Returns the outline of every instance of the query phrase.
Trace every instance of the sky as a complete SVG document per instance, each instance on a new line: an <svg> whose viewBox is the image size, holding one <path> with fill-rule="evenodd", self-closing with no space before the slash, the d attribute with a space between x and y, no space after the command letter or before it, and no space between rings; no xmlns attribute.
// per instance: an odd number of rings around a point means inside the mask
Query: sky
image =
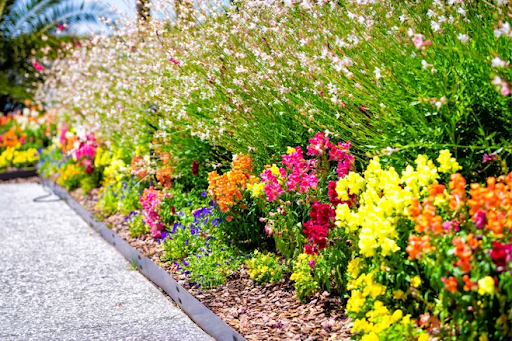
<svg viewBox="0 0 512 341"><path fill-rule="evenodd" d="M104 3L115 7L121 11L121 12L129 14L135 13L135 1L137 0L102 0L100 1Z"/></svg>

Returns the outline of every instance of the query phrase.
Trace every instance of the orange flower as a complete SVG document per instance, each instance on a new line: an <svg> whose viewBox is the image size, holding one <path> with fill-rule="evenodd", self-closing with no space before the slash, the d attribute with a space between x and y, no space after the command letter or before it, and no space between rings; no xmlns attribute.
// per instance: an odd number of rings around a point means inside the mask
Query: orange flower
<svg viewBox="0 0 512 341"><path fill-rule="evenodd" d="M232 170L220 176L216 171L214 171L208 174L209 185L208 190L209 195L213 197L214 201L218 204L221 211L226 213L233 206L242 199L242 194L241 190L245 190L248 183L253 183L256 181L254 176L251 175L252 169L252 160L250 156L242 154L232 161Z"/></svg>
<svg viewBox="0 0 512 341"><path fill-rule="evenodd" d="M466 198L466 192L465 188L466 184L466 181L462 175L458 173L450 175L449 190L450 188L449 202L449 206L452 210L459 211L461 207L465 204Z"/></svg>
<svg viewBox="0 0 512 341"><path fill-rule="evenodd" d="M167 188L170 188L172 184L174 169L175 171L174 167L169 166L158 169L156 173L156 177L160 184Z"/></svg>
<svg viewBox="0 0 512 341"><path fill-rule="evenodd" d="M430 244L430 236L426 235L421 236L417 236L412 233L409 237L409 244L406 248L406 250L409 254L409 260L420 259L422 252L427 253L431 252L436 248Z"/></svg>
<svg viewBox="0 0 512 341"><path fill-rule="evenodd" d="M462 277L462 279L464 283L464 288L463 286L464 291L476 290L478 287L478 283L476 282L472 282L467 274Z"/></svg>
<svg viewBox="0 0 512 341"><path fill-rule="evenodd" d="M472 252L469 246L465 244L462 238L461 237L457 237L452 240L452 244L456 247L454 254L459 257L459 259L455 264L455 266L460 266L463 272L468 272L471 270L471 266L470 261L472 256Z"/></svg>
<svg viewBox="0 0 512 341"><path fill-rule="evenodd" d="M17 143L18 145L19 140L15 132L15 128L13 127L6 132L5 132L0 142L0 147L14 147Z"/></svg>
<svg viewBox="0 0 512 341"><path fill-rule="evenodd" d="M501 177L498 182L494 177L487 178L487 187L483 187L477 183L471 184L470 194L471 199L467 201L470 208L469 212L474 222L480 228L485 227L494 234L495 238L502 238L504 235L504 228L512 229L512 172L505 177Z"/></svg>
<svg viewBox="0 0 512 341"><path fill-rule="evenodd" d="M458 284L457 279L453 276L451 276L447 278L443 277L442 280L445 285L445 289L453 293L456 293Z"/></svg>

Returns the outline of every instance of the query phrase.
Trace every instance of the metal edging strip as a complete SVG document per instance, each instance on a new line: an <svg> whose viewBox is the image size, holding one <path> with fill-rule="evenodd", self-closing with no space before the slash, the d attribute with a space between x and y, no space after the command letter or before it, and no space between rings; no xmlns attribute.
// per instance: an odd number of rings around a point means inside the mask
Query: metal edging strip
<svg viewBox="0 0 512 341"><path fill-rule="evenodd" d="M88 225L99 233L106 241L117 249L128 261L136 263L138 270L153 283L165 291L175 302L196 324L217 341L248 341L228 325L218 316L210 310L179 284L176 281L169 273L156 264L149 258L144 256L116 233L110 229L103 223L96 220L92 214L71 197L67 191L53 182L41 176L43 184L50 188L53 192L68 204Z"/></svg>
<svg viewBox="0 0 512 341"><path fill-rule="evenodd" d="M36 176L38 175L36 169L23 169L19 170L11 171L0 173L0 180L3 181L11 180L17 178L26 178Z"/></svg>

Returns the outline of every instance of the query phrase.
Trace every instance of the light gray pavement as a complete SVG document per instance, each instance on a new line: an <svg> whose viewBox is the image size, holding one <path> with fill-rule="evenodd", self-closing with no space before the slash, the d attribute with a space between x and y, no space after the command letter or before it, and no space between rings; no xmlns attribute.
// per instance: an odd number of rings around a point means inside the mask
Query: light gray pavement
<svg viewBox="0 0 512 341"><path fill-rule="evenodd" d="M193 341L212 340L152 284L138 272L131 269L130 265L119 253L83 222L79 216L62 201L41 203L35 203L32 199L45 193L40 184L0 184L0 340L166 340Z"/></svg>

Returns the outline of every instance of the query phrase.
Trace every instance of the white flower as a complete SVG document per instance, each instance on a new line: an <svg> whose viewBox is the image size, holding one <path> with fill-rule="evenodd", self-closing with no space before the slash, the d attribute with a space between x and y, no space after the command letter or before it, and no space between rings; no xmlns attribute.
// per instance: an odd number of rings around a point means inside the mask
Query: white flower
<svg viewBox="0 0 512 341"><path fill-rule="evenodd" d="M492 59L491 62L492 67L496 68L499 67L505 67L510 63L508 62L507 62L498 57L496 57Z"/></svg>
<svg viewBox="0 0 512 341"><path fill-rule="evenodd" d="M375 66L375 71L374 69L375 76L377 80L381 78L383 78L383 76L381 74L381 69L380 69L376 67Z"/></svg>
<svg viewBox="0 0 512 341"><path fill-rule="evenodd" d="M440 29L440 25L439 23L435 21L431 21L431 26L433 31L436 32Z"/></svg>
<svg viewBox="0 0 512 341"><path fill-rule="evenodd" d="M458 37L457 38L464 43L468 43L469 39L469 36L468 35L459 33Z"/></svg>

